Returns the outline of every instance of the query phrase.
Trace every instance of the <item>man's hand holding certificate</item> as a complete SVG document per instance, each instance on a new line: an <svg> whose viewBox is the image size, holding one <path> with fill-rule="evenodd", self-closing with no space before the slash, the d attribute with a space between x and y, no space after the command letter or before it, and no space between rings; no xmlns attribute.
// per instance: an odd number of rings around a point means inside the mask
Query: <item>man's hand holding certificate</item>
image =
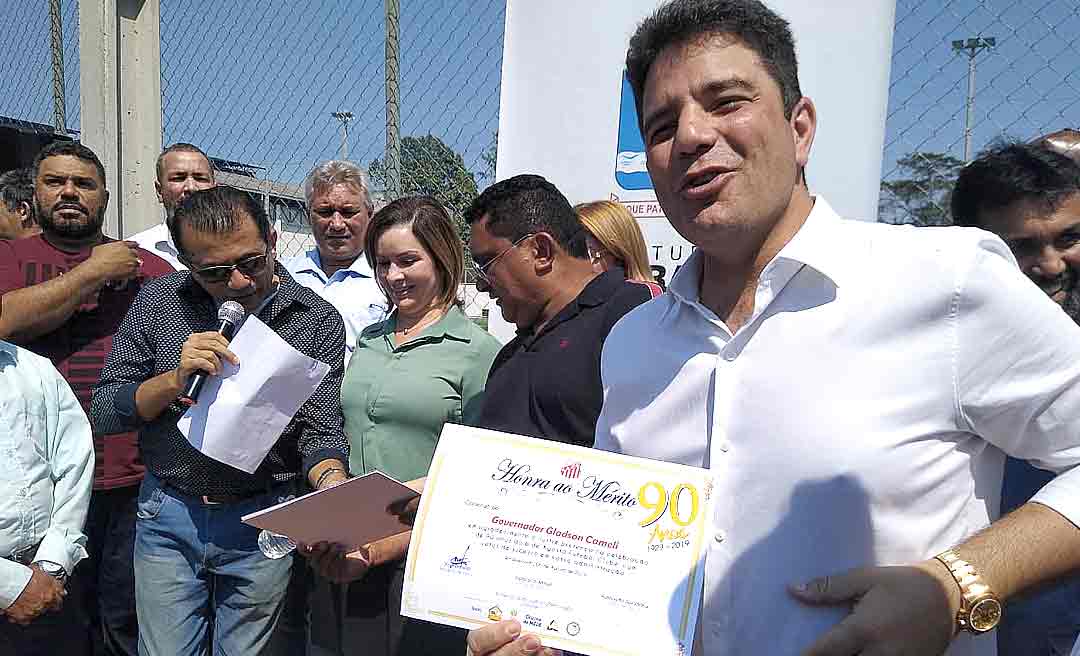
<svg viewBox="0 0 1080 656"><path fill-rule="evenodd" d="M469 629L500 619L518 619L524 631L540 636L545 645L593 655L688 654L691 649L703 582L702 555L711 508L711 484L708 470L614 454L552 442L447 424L442 434L419 507L408 557L401 614Z"/></svg>

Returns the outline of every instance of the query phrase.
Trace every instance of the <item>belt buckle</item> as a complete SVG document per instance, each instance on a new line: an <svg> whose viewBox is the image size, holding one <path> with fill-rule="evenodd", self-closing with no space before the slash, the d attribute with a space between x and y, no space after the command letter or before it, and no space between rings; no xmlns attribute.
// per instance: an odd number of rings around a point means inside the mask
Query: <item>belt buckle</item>
<svg viewBox="0 0 1080 656"><path fill-rule="evenodd" d="M224 504L220 501L216 501L212 499L218 497L218 495L203 495L199 498L204 505L211 505L215 506Z"/></svg>

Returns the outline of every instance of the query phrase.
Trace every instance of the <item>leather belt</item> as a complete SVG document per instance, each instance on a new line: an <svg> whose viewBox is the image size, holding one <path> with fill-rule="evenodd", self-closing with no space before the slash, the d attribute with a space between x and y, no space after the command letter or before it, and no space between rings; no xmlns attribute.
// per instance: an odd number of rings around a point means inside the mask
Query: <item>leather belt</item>
<svg viewBox="0 0 1080 656"><path fill-rule="evenodd" d="M160 480L159 485L169 493L183 498L190 499L207 506L228 505L239 503L267 494L273 493L277 486L268 484L263 488L242 493L222 493L202 495L197 495L185 492L175 486Z"/></svg>
<svg viewBox="0 0 1080 656"><path fill-rule="evenodd" d="M205 505L226 505L238 503L263 494L266 491L260 491L254 493L245 495L237 494L219 494L203 495L197 498Z"/></svg>

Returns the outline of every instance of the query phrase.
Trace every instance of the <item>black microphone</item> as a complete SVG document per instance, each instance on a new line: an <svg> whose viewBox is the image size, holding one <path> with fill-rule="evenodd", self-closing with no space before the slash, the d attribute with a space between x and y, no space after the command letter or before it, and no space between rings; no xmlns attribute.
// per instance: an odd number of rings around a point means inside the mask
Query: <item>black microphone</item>
<svg viewBox="0 0 1080 656"><path fill-rule="evenodd" d="M228 341L232 339L237 328L244 319L245 311L242 305L235 301L226 301L221 306L218 312L219 325L218 332ZM185 405L194 405L197 401L202 388L209 374L203 371L199 371L190 376L185 390L179 399Z"/></svg>

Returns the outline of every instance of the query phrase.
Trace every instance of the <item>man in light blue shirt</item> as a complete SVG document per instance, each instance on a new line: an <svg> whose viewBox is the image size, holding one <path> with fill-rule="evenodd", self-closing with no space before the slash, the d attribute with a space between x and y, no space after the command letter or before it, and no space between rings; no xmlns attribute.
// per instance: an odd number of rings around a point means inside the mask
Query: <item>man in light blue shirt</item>
<svg viewBox="0 0 1080 656"><path fill-rule="evenodd" d="M65 582L77 563L87 556L84 529L93 482L94 450L90 424L71 388L48 360L22 348L0 340L0 455L3 459L0 480L0 653L26 655L63 653L67 656L85 655L89 650L89 636L78 615L78 604L64 604Z"/></svg>
<svg viewBox="0 0 1080 656"><path fill-rule="evenodd" d="M298 282L319 294L334 306L343 317L346 327L346 363L355 347L358 335L367 326L383 319L388 312L385 297L380 291L373 272L362 255L365 234L373 209L367 178L362 169L351 162L332 160L318 165L306 177L304 187L309 219L316 247L285 262L285 266Z"/></svg>
<svg viewBox="0 0 1080 656"><path fill-rule="evenodd" d="M367 325L383 320L387 314L387 302L363 253L365 234L374 208L366 175L360 167L348 161L332 160L317 165L305 179L304 188L309 220L317 247L283 262L295 280L323 297L341 314L346 328L345 360L348 364L360 334ZM281 619L278 625L286 653L307 654L309 640L308 600L314 583L305 559L296 557Z"/></svg>

